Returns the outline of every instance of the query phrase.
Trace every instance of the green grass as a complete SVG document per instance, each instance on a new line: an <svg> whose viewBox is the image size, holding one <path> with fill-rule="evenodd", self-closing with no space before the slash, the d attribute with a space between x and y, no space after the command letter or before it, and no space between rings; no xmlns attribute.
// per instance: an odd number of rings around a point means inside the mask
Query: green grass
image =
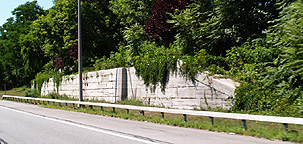
<svg viewBox="0 0 303 144"><path fill-rule="evenodd" d="M11 90L6 91L6 95L20 96L24 96L24 91L28 88L24 86L25 87L15 88ZM2 100L2 96L5 95L5 91L0 91L0 96Z"/></svg>
<svg viewBox="0 0 303 144"><path fill-rule="evenodd" d="M149 122L165 124L175 126L207 130L219 132L224 132L232 134L234 133L236 134L253 136L258 137L263 137L271 140L276 139L287 141L303 143L303 125L294 125L290 124L287 133L284 129L283 124L275 123L264 122L252 121L247 121L247 130L244 130L242 126L242 121L240 120L227 119L217 118L214 119L214 125L211 124L210 118L206 117L191 116L187 116L187 122L184 122L183 115L173 114L169 114L165 113L165 117L163 120L160 113L151 112L145 111L143 116L140 111L134 110L129 110L129 114L125 109L115 109L115 113L113 113L113 109L111 108L104 107L102 111L100 107L93 107L92 110L89 106L79 107L81 108L75 107L71 104L65 105L67 104L52 103L48 104L40 102L40 105L43 107L73 111L93 114L126 119L142 121L149 121ZM120 104L136 104L140 103L136 101L125 101Z"/></svg>

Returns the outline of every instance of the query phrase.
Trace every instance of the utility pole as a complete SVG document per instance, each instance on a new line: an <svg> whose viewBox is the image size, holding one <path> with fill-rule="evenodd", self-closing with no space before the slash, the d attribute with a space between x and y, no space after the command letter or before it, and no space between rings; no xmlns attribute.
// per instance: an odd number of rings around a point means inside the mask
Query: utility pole
<svg viewBox="0 0 303 144"><path fill-rule="evenodd" d="M81 21L81 0L78 0L78 65L79 69L78 67L79 75L79 100L80 102L83 101L83 90L82 85L83 87L82 80L82 38Z"/></svg>

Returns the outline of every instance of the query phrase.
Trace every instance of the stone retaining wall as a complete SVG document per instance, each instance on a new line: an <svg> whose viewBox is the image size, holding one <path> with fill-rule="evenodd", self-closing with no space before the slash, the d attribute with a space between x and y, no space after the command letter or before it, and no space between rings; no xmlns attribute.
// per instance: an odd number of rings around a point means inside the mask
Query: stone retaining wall
<svg viewBox="0 0 303 144"><path fill-rule="evenodd" d="M235 82L230 79L222 78L217 78L214 76L208 76L202 73L197 76L197 80L193 82L181 76L180 72L170 73L169 76L165 91L162 92L160 86L158 86L153 90L145 86L143 80L135 75L135 68L131 67L132 68L120 68L90 72L83 75L83 98L88 99L103 100L114 103L114 102L122 100L126 98L130 99L134 98L142 101L146 104L181 109L187 109L213 107L211 108L221 107L226 109L231 106L231 99L234 95L234 91L236 87ZM79 98L79 80L77 75L63 76L63 79L58 89L59 94L65 94L70 97ZM52 79L48 82L43 84L42 91L42 95L46 95L53 92L57 92Z"/></svg>

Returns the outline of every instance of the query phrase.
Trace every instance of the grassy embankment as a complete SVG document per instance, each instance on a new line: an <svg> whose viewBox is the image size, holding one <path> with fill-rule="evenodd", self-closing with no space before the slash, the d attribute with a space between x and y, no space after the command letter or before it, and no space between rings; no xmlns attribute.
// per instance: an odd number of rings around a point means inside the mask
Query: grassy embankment
<svg viewBox="0 0 303 144"><path fill-rule="evenodd" d="M5 95L6 92L6 95L20 96L24 96L24 92L26 88L27 87L22 87L20 88L15 88L11 90L5 91L7 92L3 91L0 91L0 97L2 100L2 96Z"/></svg>

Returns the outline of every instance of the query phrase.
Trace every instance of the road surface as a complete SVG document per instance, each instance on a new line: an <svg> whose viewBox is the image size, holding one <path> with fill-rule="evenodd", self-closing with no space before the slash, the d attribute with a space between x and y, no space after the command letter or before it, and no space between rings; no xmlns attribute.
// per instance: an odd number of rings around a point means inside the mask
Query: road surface
<svg viewBox="0 0 303 144"><path fill-rule="evenodd" d="M236 144L263 144L286 143L288 142L275 141L247 136L236 135L232 135L188 128L183 128L145 122L134 121L108 117L68 111L44 108L34 105L5 101L0 101L0 143L4 144L60 144L137 144L145 143L152 144L156 143L165 144L213 144L217 143Z"/></svg>

